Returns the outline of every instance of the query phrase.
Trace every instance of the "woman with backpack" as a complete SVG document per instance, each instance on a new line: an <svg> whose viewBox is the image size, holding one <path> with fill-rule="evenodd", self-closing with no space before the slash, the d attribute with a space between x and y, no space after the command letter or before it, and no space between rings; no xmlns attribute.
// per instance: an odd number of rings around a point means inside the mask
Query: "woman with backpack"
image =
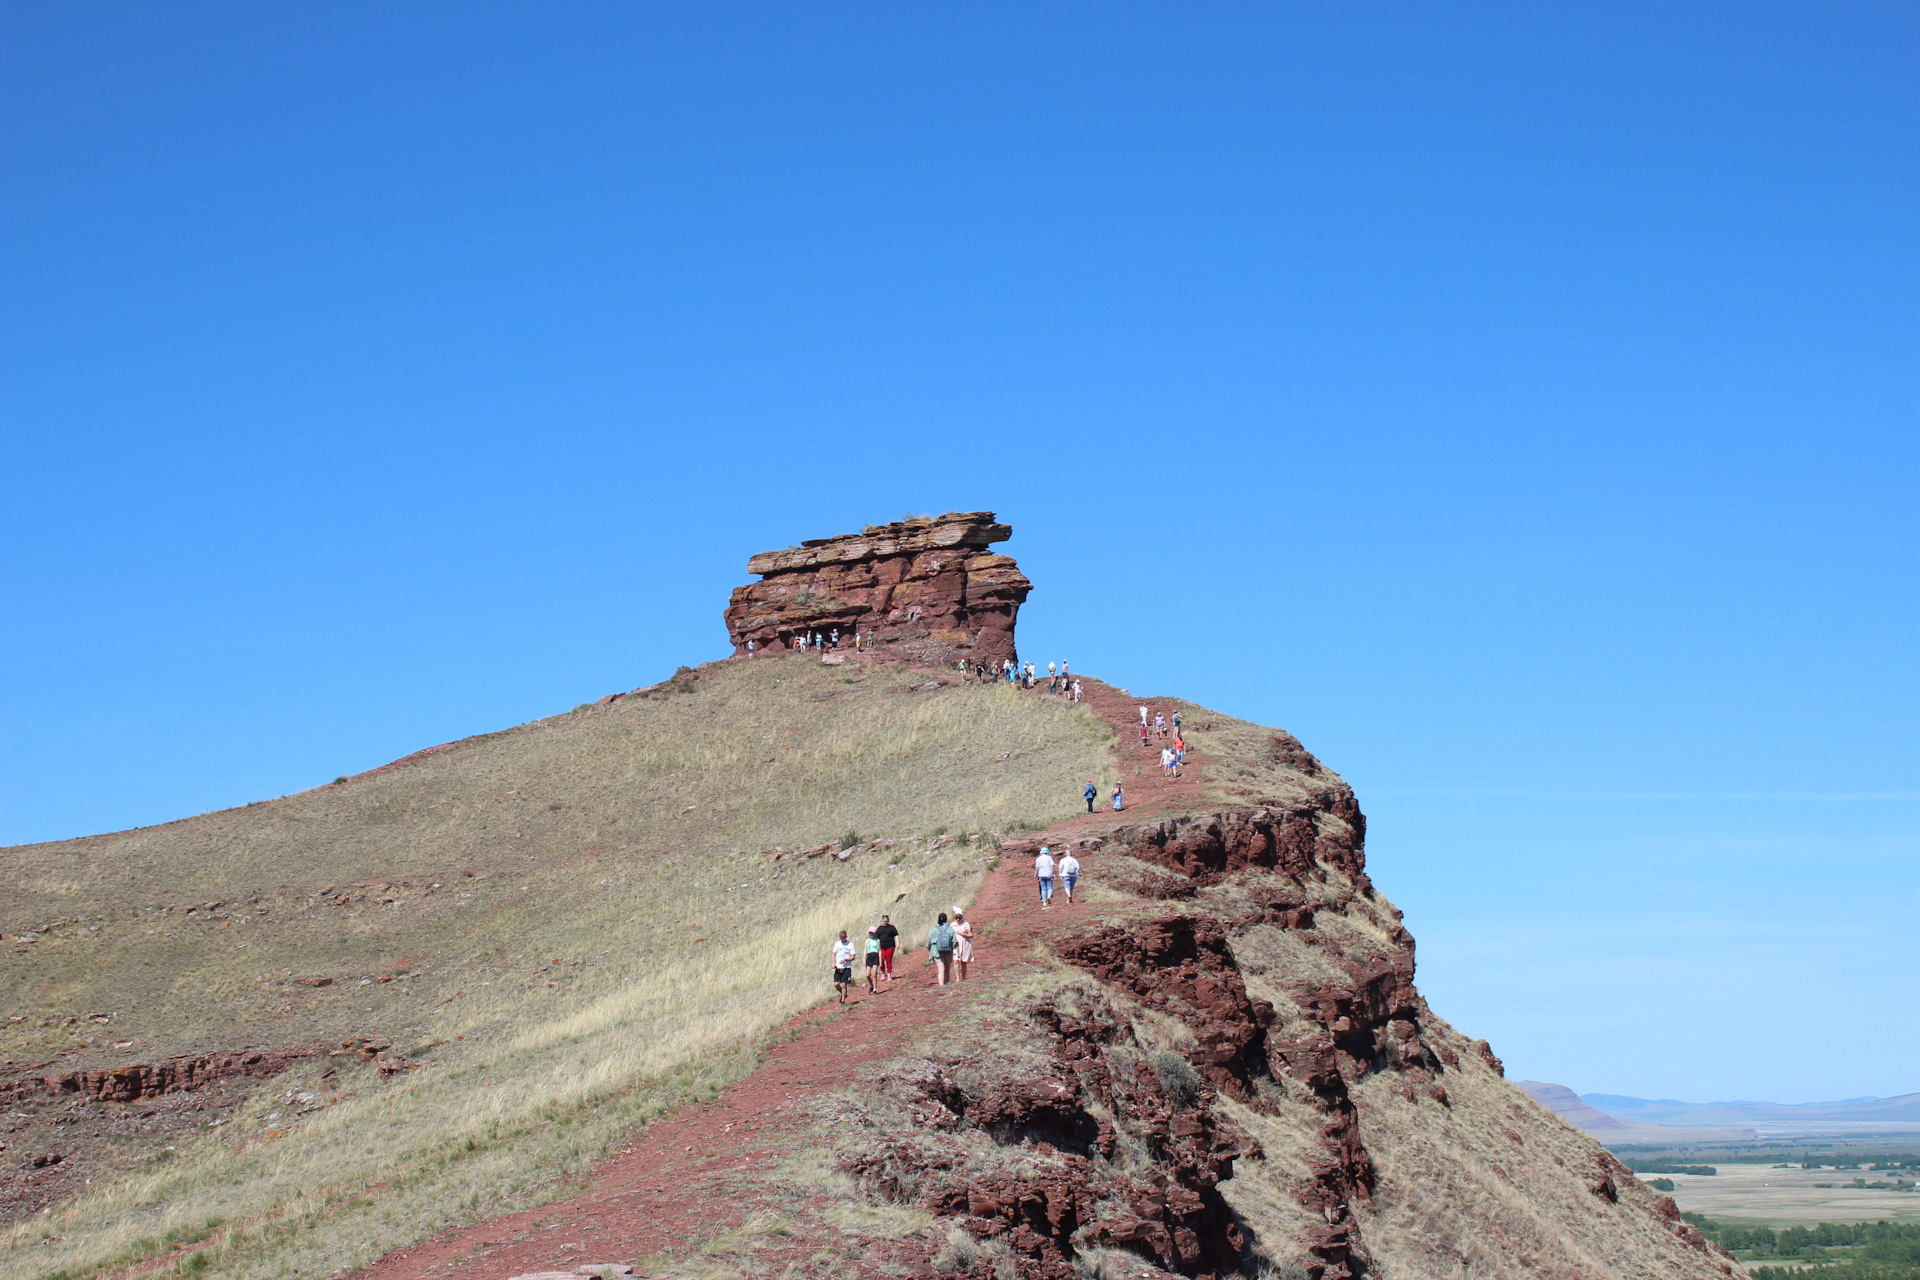
<svg viewBox="0 0 1920 1280"><path fill-rule="evenodd" d="M936 924L930 932L928 942L929 959L936 965L936 985L947 986L957 939L945 913L939 913Z"/></svg>

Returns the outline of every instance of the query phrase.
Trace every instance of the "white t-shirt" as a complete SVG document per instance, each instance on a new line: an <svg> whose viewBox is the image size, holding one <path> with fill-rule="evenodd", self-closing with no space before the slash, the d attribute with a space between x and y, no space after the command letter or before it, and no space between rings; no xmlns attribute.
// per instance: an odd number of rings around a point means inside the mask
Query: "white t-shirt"
<svg viewBox="0 0 1920 1280"><path fill-rule="evenodd" d="M1066 854L1058 861L1057 868L1061 877L1073 877L1079 875L1080 865L1075 857L1070 854Z"/></svg>
<svg viewBox="0 0 1920 1280"><path fill-rule="evenodd" d="M833 947L834 967L843 968L851 966L855 955L855 947L850 941L840 940L835 942Z"/></svg>
<svg viewBox="0 0 1920 1280"><path fill-rule="evenodd" d="M1049 854L1043 853L1036 858L1035 865L1036 875L1041 878L1051 878L1055 870L1055 862Z"/></svg>
<svg viewBox="0 0 1920 1280"><path fill-rule="evenodd" d="M1162 752L1162 761L1163 767L1170 765L1174 754L1171 748L1165 748Z"/></svg>

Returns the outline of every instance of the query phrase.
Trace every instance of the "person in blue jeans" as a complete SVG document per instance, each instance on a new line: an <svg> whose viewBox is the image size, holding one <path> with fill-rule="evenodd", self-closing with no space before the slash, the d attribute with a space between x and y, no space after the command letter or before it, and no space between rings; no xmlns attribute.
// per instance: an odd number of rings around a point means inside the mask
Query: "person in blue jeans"
<svg viewBox="0 0 1920 1280"><path fill-rule="evenodd" d="M1053 891L1055 864L1048 848L1043 846L1035 860L1035 870L1038 881L1040 904L1043 908L1049 907Z"/></svg>
<svg viewBox="0 0 1920 1280"><path fill-rule="evenodd" d="M1097 788L1093 780L1087 780L1083 793L1088 814L1092 814L1097 798Z"/></svg>
<svg viewBox="0 0 1920 1280"><path fill-rule="evenodd" d="M1056 872L1068 904L1073 905L1074 893L1080 871L1080 865L1069 847L1064 847L1056 865Z"/></svg>

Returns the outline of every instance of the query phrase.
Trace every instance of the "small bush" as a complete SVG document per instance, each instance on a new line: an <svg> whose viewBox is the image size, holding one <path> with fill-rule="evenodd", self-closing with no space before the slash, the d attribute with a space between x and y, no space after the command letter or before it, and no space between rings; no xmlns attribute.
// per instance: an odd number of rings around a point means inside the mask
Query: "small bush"
<svg viewBox="0 0 1920 1280"><path fill-rule="evenodd" d="M1174 1097L1184 1105L1192 1105L1198 1098L1205 1084L1190 1063L1180 1054L1167 1050L1160 1050L1153 1056L1152 1064L1162 1083Z"/></svg>
<svg viewBox="0 0 1920 1280"><path fill-rule="evenodd" d="M348 775L337 776L332 785L345 785L349 780Z"/></svg>
<svg viewBox="0 0 1920 1280"><path fill-rule="evenodd" d="M841 849L850 849L862 843L864 838L855 828L850 828L838 839Z"/></svg>

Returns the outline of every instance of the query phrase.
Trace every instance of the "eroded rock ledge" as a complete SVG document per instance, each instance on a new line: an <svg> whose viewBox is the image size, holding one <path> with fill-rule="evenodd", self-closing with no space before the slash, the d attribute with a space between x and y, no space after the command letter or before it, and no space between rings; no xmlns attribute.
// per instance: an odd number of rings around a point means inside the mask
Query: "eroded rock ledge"
<svg viewBox="0 0 1920 1280"><path fill-rule="evenodd" d="M744 654L750 639L758 651L789 646L795 638L838 631L846 648L858 631L877 649L924 662L945 663L959 655L993 665L1016 657L1014 630L1017 611L1033 587L1010 557L988 553L986 547L1011 537L1011 526L997 523L993 512L967 512L869 527L860 533L807 541L795 548L759 553L748 560L748 569L763 579L735 588L724 618L737 654Z"/></svg>

